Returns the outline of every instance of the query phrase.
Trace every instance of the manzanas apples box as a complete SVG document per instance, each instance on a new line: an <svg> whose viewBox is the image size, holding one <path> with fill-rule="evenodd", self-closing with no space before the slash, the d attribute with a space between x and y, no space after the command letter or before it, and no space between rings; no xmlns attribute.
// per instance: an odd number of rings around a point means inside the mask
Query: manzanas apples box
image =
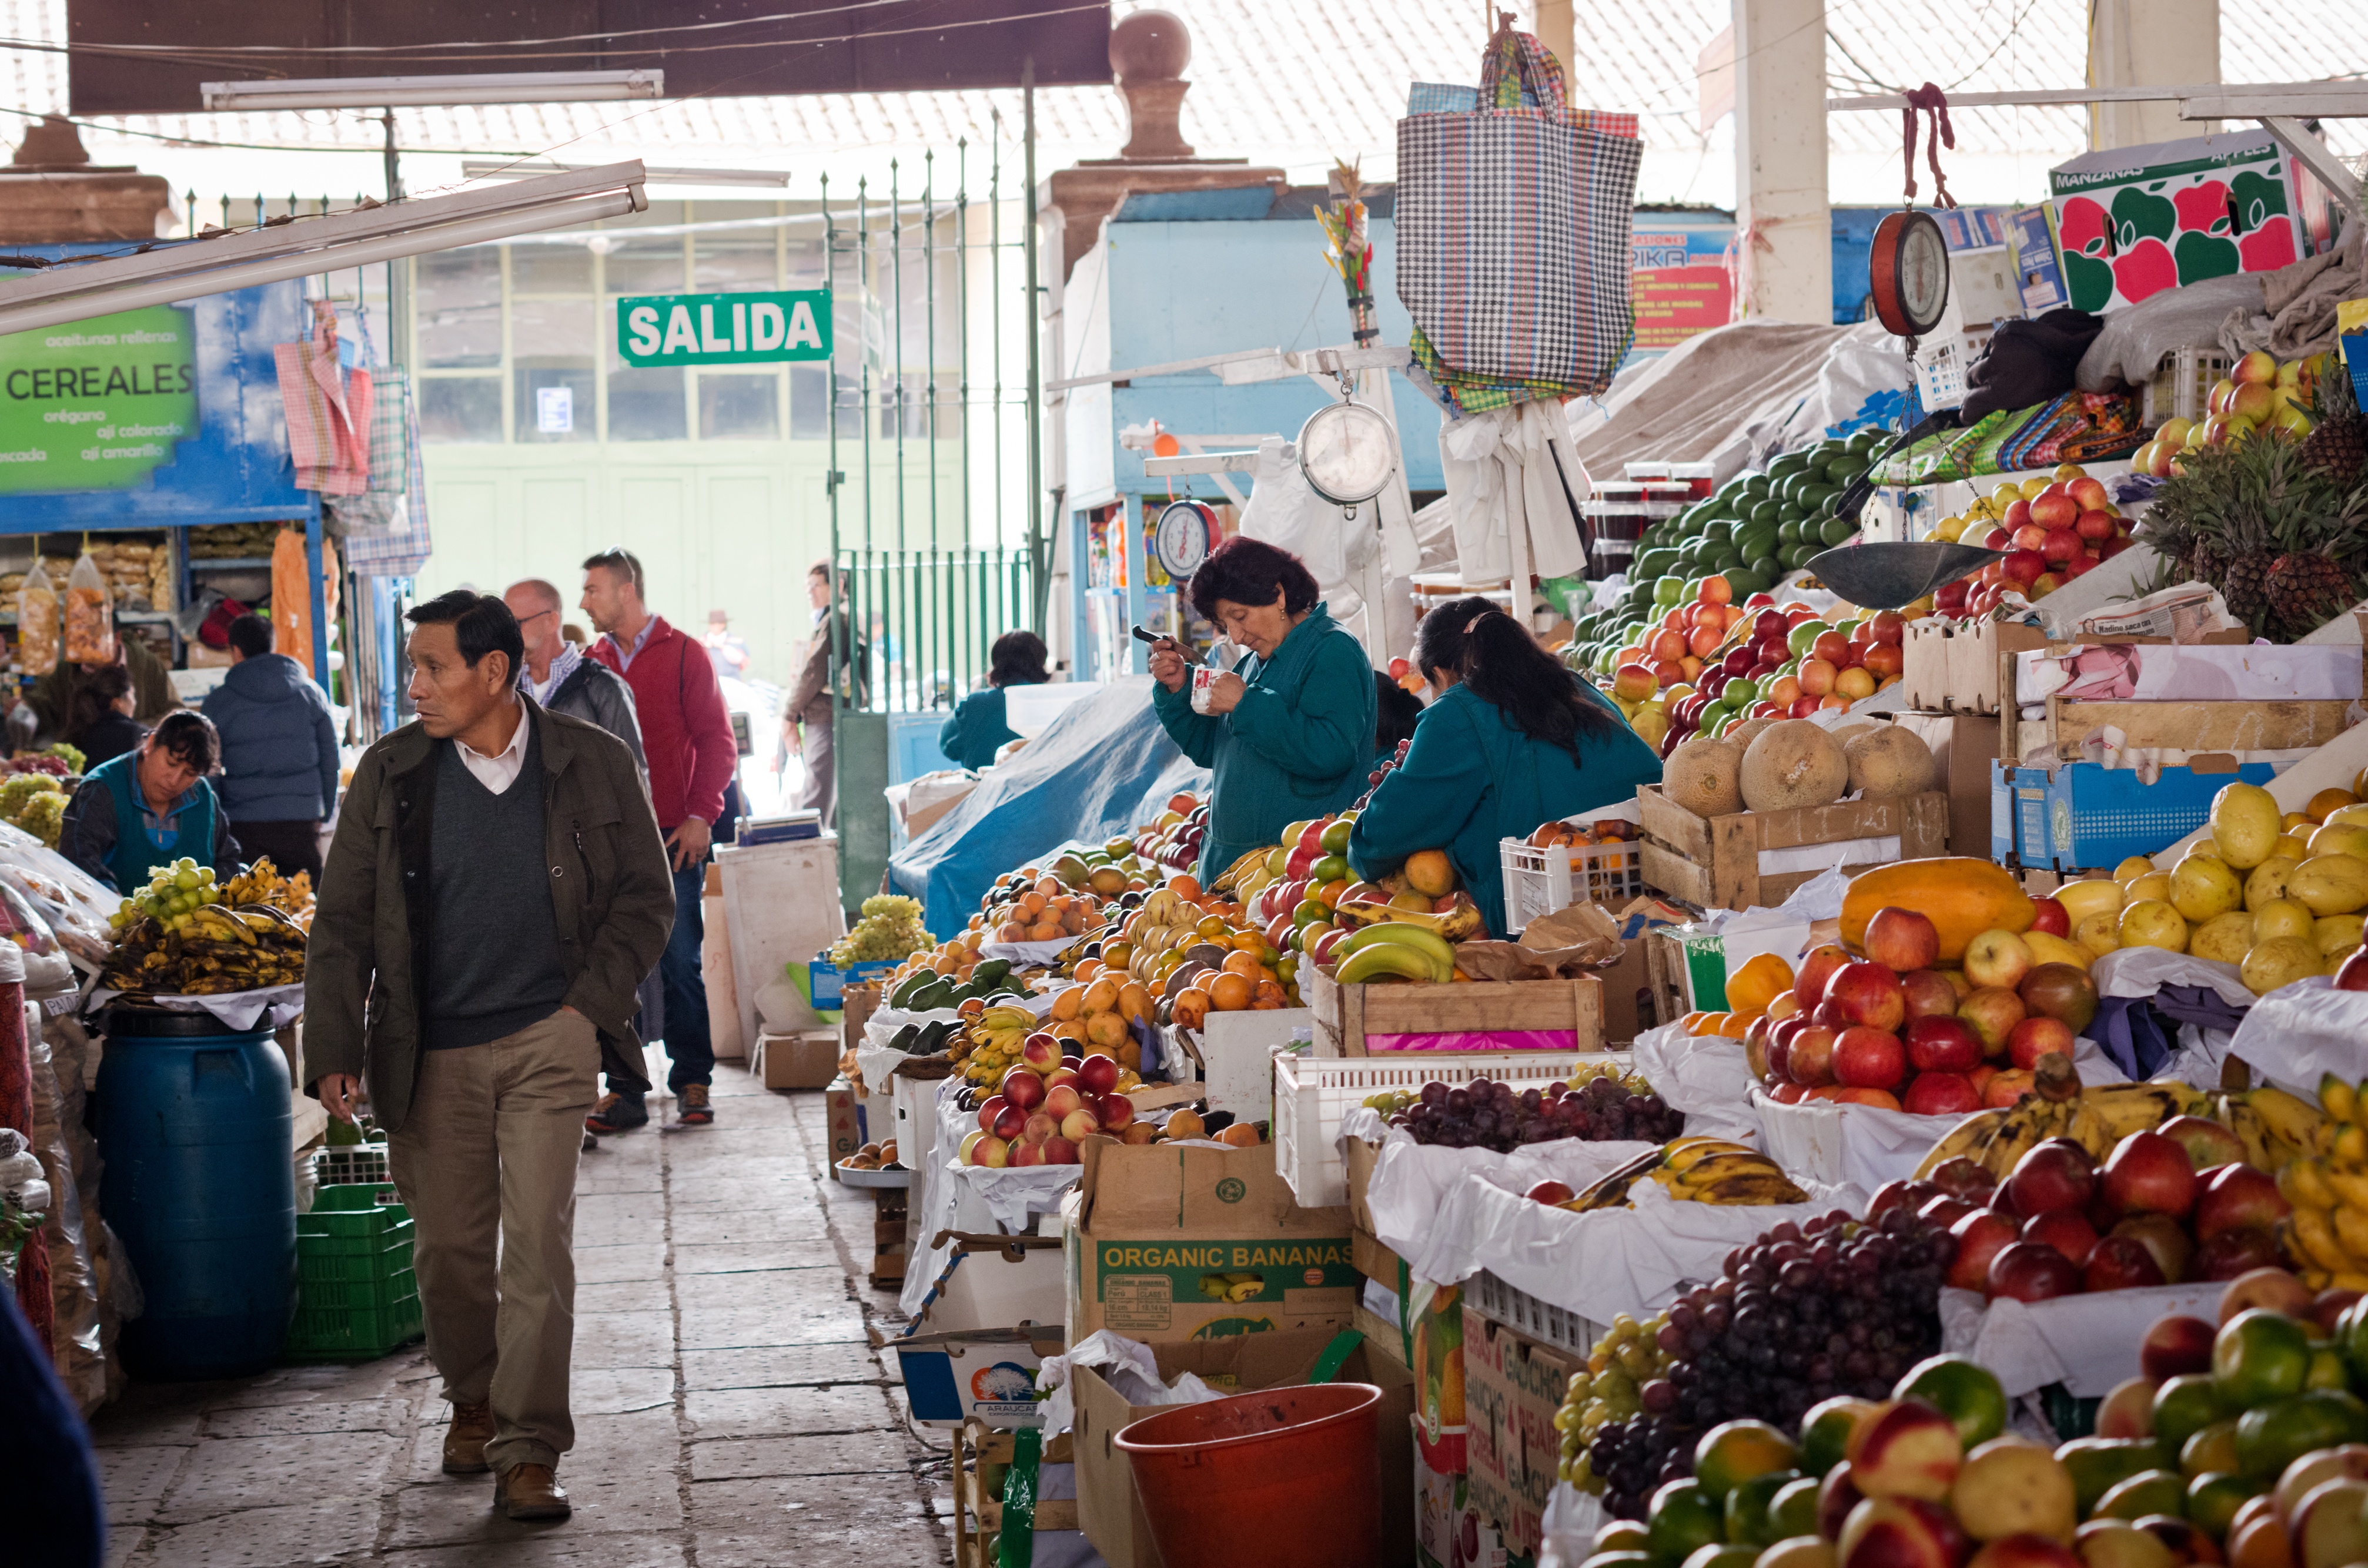
<svg viewBox="0 0 2368 1568"><path fill-rule="evenodd" d="M1130 1145L1095 1137L1081 1145L1082 1178L1064 1205L1069 1344L1104 1328L1152 1344L1283 1329L1348 1327L1352 1321L1361 1278L1354 1264L1351 1223L1347 1207L1303 1208L1276 1172L1272 1145L1239 1149L1164 1144Z"/></svg>

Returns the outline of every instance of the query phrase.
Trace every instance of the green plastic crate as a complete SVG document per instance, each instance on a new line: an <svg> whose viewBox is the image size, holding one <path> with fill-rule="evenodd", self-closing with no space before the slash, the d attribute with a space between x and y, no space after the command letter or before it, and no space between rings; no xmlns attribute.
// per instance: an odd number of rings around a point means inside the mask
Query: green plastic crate
<svg viewBox="0 0 2368 1568"><path fill-rule="evenodd" d="M301 1252L315 1243L320 1250L352 1255L374 1253L390 1244L398 1231L407 1235L411 1222L408 1210L394 1200L393 1187L357 1183L318 1188L312 1211L296 1216Z"/></svg>
<svg viewBox="0 0 2368 1568"><path fill-rule="evenodd" d="M353 1361L377 1359L421 1335L421 1309L411 1270L404 1269L393 1279L365 1286L320 1285L308 1282L300 1286L299 1303L283 1346L283 1360ZM331 1305L321 1299L331 1291L352 1298Z"/></svg>
<svg viewBox="0 0 2368 1568"><path fill-rule="evenodd" d="M412 1265L413 1227L407 1221L367 1249L350 1239L309 1236L298 1238L299 1278L305 1281L368 1281L385 1278Z"/></svg>

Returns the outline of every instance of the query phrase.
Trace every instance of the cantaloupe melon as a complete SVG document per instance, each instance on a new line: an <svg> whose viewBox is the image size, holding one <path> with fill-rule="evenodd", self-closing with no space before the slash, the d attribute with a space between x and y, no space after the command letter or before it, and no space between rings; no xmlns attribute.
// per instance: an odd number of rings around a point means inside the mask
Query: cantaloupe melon
<svg viewBox="0 0 2368 1568"><path fill-rule="evenodd" d="M1745 749L1725 740L1698 736L1687 739L1673 750L1664 768L1662 788L1668 800L1699 816L1709 817L1738 813L1745 808L1737 779Z"/></svg>
<svg viewBox="0 0 2368 1568"><path fill-rule="evenodd" d="M1844 743L1850 788L1868 798L1887 798L1919 794L1938 788L1938 766L1924 740L1896 724L1884 724Z"/></svg>
<svg viewBox="0 0 2368 1568"><path fill-rule="evenodd" d="M1773 723L1749 743L1739 771L1739 783L1744 804L1752 811L1775 811L1825 806L1841 799L1849 781L1850 769L1841 746L1822 728L1805 720L1787 720Z"/></svg>
<svg viewBox="0 0 2368 1568"><path fill-rule="evenodd" d="M1745 719L1729 727L1720 739L1735 746L1740 754L1758 735L1773 724L1782 721L1770 718Z"/></svg>

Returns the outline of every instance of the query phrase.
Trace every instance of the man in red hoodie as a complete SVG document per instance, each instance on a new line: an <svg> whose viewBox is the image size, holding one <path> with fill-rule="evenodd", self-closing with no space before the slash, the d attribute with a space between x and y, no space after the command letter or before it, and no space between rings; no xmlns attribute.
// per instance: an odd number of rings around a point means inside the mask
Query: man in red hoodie
<svg viewBox="0 0 2368 1568"><path fill-rule="evenodd" d="M710 1094L713 1058L701 964L703 883L712 826L723 812L725 790L736 768L736 745L714 667L702 644L655 616L645 606L643 564L630 551L616 547L586 560L582 605L601 634L592 642L589 655L623 677L633 693L655 812L670 857L676 899L676 922L658 967L664 999L663 1040L671 1064L668 1080L683 1123L705 1126L715 1119ZM602 1135L643 1125L648 1117L641 1095L617 1091L613 1085L585 1122L589 1131Z"/></svg>

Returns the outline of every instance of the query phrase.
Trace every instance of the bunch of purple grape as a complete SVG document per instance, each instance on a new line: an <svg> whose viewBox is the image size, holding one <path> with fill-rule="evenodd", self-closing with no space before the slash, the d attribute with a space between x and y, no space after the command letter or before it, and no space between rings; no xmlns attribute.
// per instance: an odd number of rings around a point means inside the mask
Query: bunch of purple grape
<svg viewBox="0 0 2368 1568"><path fill-rule="evenodd" d="M1505 1153L1520 1146L1568 1138L1667 1142L1681 1134L1683 1116L1648 1090L1640 1094L1615 1077L1600 1074L1579 1085L1558 1084L1516 1091L1511 1085L1483 1077L1458 1087L1434 1082L1392 1106L1391 1125L1405 1127L1418 1143L1489 1149Z"/></svg>
<svg viewBox="0 0 2368 1568"><path fill-rule="evenodd" d="M1411 745L1411 739L1399 741L1394 754L1388 758L1379 759L1368 777L1369 790L1355 801L1350 809L1360 810L1371 801L1373 791L1389 773L1402 764Z"/></svg>
<svg viewBox="0 0 2368 1568"><path fill-rule="evenodd" d="M1833 1212L1800 1225L1780 1223L1752 1244L1729 1254L1722 1279L1687 1293L1670 1307L1657 1342L1678 1358L1637 1392L1642 1414L1599 1426L1588 1449L1588 1467L1606 1483L1605 1505L1619 1517L1643 1518L1655 1488L1691 1472L1693 1444L1702 1431L1725 1420L1755 1415L1793 1431L1812 1406L1835 1396L1885 1400L1902 1374L1941 1347L1938 1293L1956 1244L1947 1232L1895 1209L1871 1223Z"/></svg>

